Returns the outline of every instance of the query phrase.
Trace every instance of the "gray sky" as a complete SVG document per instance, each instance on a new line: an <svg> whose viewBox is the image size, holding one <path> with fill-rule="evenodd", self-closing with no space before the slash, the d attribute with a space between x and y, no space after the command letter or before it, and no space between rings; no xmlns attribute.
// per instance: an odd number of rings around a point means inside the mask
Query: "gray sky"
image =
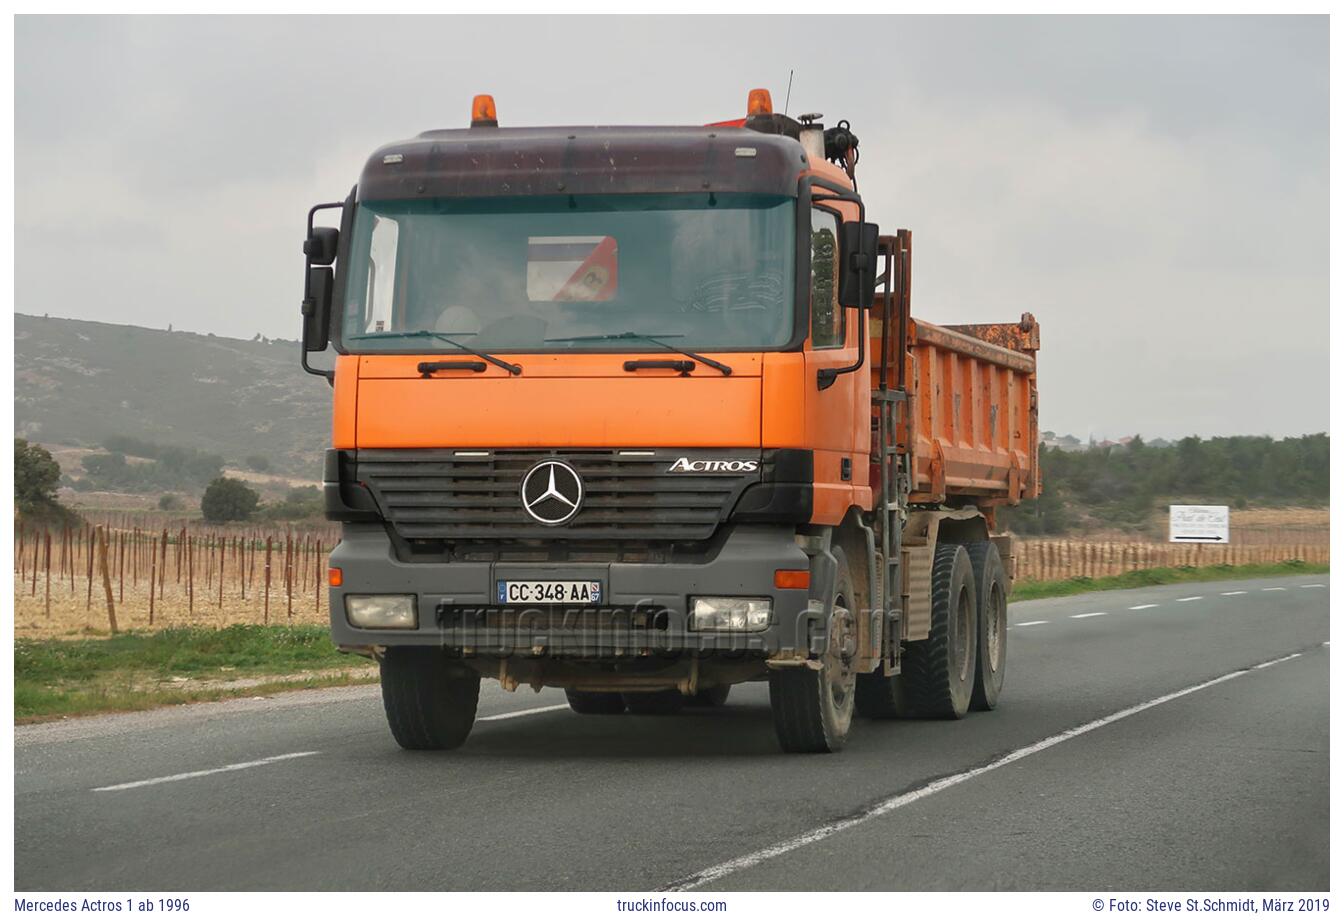
<svg viewBox="0 0 1344 920"><path fill-rule="evenodd" d="M863 54L814 41L819 23L795 18L114 18L26 16L16 20L16 310L250 337L298 337L304 212L314 202L343 198L374 147L434 127L466 126L472 94L492 92L503 124L695 124L741 116L749 87L768 86L782 107L790 68L796 70L790 112L821 111L828 124L847 117L861 140L860 189L881 226L915 230L914 313L938 323L1009 321L1028 309L1042 322L1041 428L1101 437L1303 433L1328 429L1328 27L1326 18L909 17L832 19Z"/></svg>

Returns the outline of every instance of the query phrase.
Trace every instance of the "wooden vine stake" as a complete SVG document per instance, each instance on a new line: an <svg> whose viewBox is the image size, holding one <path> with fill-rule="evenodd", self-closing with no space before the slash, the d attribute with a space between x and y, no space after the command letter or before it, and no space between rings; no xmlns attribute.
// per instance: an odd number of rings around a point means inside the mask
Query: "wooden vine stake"
<svg viewBox="0 0 1344 920"><path fill-rule="evenodd" d="M266 540L265 549L264 578L264 615L263 620L264 624L269 624L269 593L271 582L271 571L272 541L269 535Z"/></svg>
<svg viewBox="0 0 1344 920"><path fill-rule="evenodd" d="M118 631L110 571L106 533L101 526L97 529L99 560L106 600L110 632L115 635Z"/></svg>

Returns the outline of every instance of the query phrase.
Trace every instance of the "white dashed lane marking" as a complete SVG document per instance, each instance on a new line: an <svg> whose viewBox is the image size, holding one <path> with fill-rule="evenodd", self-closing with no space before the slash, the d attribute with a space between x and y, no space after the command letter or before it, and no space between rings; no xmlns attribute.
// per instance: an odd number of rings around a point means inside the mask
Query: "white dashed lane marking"
<svg viewBox="0 0 1344 920"><path fill-rule="evenodd" d="M1299 587L1304 588L1323 588L1327 586L1321 583L1312 583L1299 586Z"/></svg>
<svg viewBox="0 0 1344 920"><path fill-rule="evenodd" d="M1141 610L1154 608L1160 606L1157 604L1142 604L1140 605L1132 606L1127 609L1134 610Z"/></svg>
<svg viewBox="0 0 1344 920"><path fill-rule="evenodd" d="M1222 596L1231 596L1244 595L1248 593L1243 590L1236 591L1222 592L1221 593Z"/></svg>
<svg viewBox="0 0 1344 920"><path fill-rule="evenodd" d="M1071 615L1071 618L1080 619L1101 616L1107 615L1107 612L1093 612L1089 613L1086 613Z"/></svg>
<svg viewBox="0 0 1344 920"><path fill-rule="evenodd" d="M503 720L548 712L563 710L570 708L568 704L555 705L535 708L500 714L479 718L475 721L483 722Z"/></svg>
<svg viewBox="0 0 1344 920"><path fill-rule="evenodd" d="M1027 627L1047 624L1051 621L1038 620L1036 621L1028 621L1014 624L1019 627Z"/></svg>
<svg viewBox="0 0 1344 920"><path fill-rule="evenodd" d="M222 773L236 771L288 760L313 756L320 752L308 751L278 755L258 760L232 764L216 768L182 773L149 779L95 788L96 792L117 791L183 780Z"/></svg>
<svg viewBox="0 0 1344 920"><path fill-rule="evenodd" d="M1203 599L1203 596L1191 596L1177 599L1176 602L1181 603L1200 600Z"/></svg>
<svg viewBox="0 0 1344 920"><path fill-rule="evenodd" d="M1263 591L1284 591L1288 590L1284 587L1267 587L1260 589Z"/></svg>

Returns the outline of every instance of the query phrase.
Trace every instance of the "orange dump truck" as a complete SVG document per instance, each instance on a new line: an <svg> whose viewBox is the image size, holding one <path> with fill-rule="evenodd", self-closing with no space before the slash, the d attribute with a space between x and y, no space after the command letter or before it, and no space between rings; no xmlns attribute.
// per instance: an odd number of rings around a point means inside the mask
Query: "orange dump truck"
<svg viewBox="0 0 1344 920"><path fill-rule="evenodd" d="M340 648L379 659L386 715L395 741L409 749L456 748L471 732L482 677L516 688L562 687L574 712L594 716L673 714L682 707L723 705L733 683L767 681L779 743L787 752L837 751L856 717L961 717L970 708L993 709L1003 686L1012 550L995 532L994 509L1037 495L1036 322L940 327L910 317L911 233L882 234L868 218L854 180L858 138L848 124L777 115L758 89L744 119L701 127L501 128L490 96L474 99L470 128L431 131L376 150L347 199L311 209L306 242L303 367L333 384L333 440L323 475L327 515L343 527L330 561L331 630ZM334 367L313 367L310 353L335 351ZM339 227L314 223L326 211L339 212Z"/></svg>

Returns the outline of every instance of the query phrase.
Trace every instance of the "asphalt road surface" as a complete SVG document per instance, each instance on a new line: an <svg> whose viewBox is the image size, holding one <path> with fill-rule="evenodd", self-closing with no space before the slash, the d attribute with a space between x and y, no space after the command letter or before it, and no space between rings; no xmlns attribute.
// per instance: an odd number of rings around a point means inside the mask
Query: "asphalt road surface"
<svg viewBox="0 0 1344 920"><path fill-rule="evenodd" d="M738 685L724 708L665 717L576 716L558 691L505 693L493 682L483 684L479 723L457 752L412 754L397 749L386 728L376 686L308 692L18 728L15 755L15 886L20 890L441 889L779 889L1328 890L1328 575L1149 588L1012 604L1007 683L1000 709L954 722L857 722L841 755L786 756L777 751L764 684Z"/></svg>

